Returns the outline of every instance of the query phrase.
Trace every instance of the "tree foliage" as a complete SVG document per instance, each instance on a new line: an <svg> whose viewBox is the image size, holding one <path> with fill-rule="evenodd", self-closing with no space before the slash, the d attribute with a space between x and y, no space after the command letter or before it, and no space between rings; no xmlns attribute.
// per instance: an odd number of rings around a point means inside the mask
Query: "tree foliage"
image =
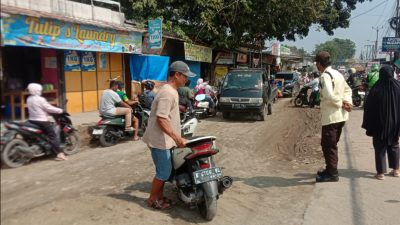
<svg viewBox="0 0 400 225"><path fill-rule="evenodd" d="M286 47L290 49L291 53L295 55L301 56L301 57L309 55L306 50L303 47L299 48L295 47L297 46L293 46L285 45Z"/></svg>
<svg viewBox="0 0 400 225"><path fill-rule="evenodd" d="M317 45L316 45L315 49L314 54L316 54L321 51L326 51L330 53L331 57L332 63L336 63L343 62L348 59L352 59L354 57L356 50L356 46L354 42L348 39L344 39L334 38L333 40Z"/></svg>
<svg viewBox="0 0 400 225"><path fill-rule="evenodd" d="M143 23L150 19L160 17L164 19L165 28L197 41L205 42L214 46L233 48L242 45L252 45L263 46L265 40L273 39L284 40L293 40L307 36L311 25L315 24L332 36L334 28L348 28L351 10L355 9L356 3L371 0L129 0L121 2L127 18Z"/></svg>

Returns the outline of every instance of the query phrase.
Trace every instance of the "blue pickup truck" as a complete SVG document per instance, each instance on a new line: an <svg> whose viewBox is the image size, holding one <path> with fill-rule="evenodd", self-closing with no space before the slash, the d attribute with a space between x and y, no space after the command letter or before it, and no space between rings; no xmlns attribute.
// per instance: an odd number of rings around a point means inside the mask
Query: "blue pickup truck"
<svg viewBox="0 0 400 225"><path fill-rule="evenodd" d="M266 70L258 68L247 68L245 69L233 69L228 72L223 79L218 93L219 103L218 107L222 114L224 119L228 119L231 113L248 113L257 115L261 121L265 120L266 115L271 114L272 103L277 98L277 87L273 83Z"/></svg>

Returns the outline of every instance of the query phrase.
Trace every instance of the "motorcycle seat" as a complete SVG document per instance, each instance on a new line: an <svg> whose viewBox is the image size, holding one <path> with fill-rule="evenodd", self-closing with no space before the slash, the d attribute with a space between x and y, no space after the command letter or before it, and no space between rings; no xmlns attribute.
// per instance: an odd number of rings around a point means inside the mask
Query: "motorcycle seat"
<svg viewBox="0 0 400 225"><path fill-rule="evenodd" d="M192 136L194 137L190 137L186 143L186 146L190 148L206 142L211 142L217 139L216 138L215 136Z"/></svg>
<svg viewBox="0 0 400 225"><path fill-rule="evenodd" d="M11 121L13 122L9 122L9 123L17 125L23 127L28 127L36 129L40 129L40 127L38 125L31 123L28 121Z"/></svg>
<svg viewBox="0 0 400 225"><path fill-rule="evenodd" d="M124 118L124 115L119 116L121 115L114 116L106 115L100 115L101 118L108 119L120 118L120 117Z"/></svg>

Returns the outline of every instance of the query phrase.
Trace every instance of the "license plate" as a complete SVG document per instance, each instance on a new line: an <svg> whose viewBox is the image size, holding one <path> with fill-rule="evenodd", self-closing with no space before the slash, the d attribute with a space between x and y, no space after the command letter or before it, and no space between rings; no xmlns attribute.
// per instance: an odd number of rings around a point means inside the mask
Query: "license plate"
<svg viewBox="0 0 400 225"><path fill-rule="evenodd" d="M359 91L358 90L358 94L361 95L365 95L365 92Z"/></svg>
<svg viewBox="0 0 400 225"><path fill-rule="evenodd" d="M234 109L241 109L245 108L245 105L243 104L233 104L232 107Z"/></svg>
<svg viewBox="0 0 400 225"><path fill-rule="evenodd" d="M194 180L195 184L199 184L214 180L218 179L218 178L222 177L222 175L221 168L217 167L213 167L213 168L199 170L194 172L193 175Z"/></svg>
<svg viewBox="0 0 400 225"><path fill-rule="evenodd" d="M94 135L99 135L103 134L103 129L94 129L92 133Z"/></svg>

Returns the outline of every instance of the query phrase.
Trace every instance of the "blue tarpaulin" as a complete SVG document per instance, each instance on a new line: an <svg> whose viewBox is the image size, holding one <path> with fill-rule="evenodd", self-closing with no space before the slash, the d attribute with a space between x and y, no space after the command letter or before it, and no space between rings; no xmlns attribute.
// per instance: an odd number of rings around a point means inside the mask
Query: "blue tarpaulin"
<svg viewBox="0 0 400 225"><path fill-rule="evenodd" d="M153 56L135 55L131 55L130 61L131 79L137 81L148 80L167 81L167 77L169 62L169 56Z"/></svg>

